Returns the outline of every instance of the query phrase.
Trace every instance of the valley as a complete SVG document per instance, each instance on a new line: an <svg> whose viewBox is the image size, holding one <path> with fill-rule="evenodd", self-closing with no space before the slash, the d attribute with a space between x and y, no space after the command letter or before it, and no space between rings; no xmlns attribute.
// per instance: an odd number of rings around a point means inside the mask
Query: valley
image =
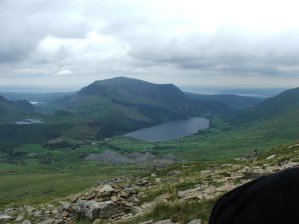
<svg viewBox="0 0 299 224"><path fill-rule="evenodd" d="M200 171L214 169L221 164L233 164L243 167L264 163L265 158L273 154L278 155L272 162L273 167L278 160L283 161L297 153L297 146L299 129L298 110L299 95L298 88L286 91L274 97L266 99L236 96L200 96L186 94L172 84L155 84L123 77L118 77L112 79L97 81L75 92L63 94L46 94L38 98L31 94L11 94L14 100L0 98L0 178L3 180L0 185L0 206L2 210L25 205L36 206L51 202L56 203L60 200L66 200L69 195L84 191L98 182L123 177L141 178L145 176L152 180L153 188L146 191L144 202L153 200L162 193L176 194L164 205L158 205L143 218L131 217L129 223L137 223L141 220L152 219L156 220L171 218L178 220L165 210L177 209L184 204L177 204L177 190L185 190L200 183L208 184ZM209 212L216 197L215 195L206 201L195 202L194 206L203 212L194 214L194 218L208 219ZM178 182L164 175L172 170L181 172L187 175ZM156 178L164 178L166 185L155 182ZM30 104L34 99L45 102L40 104ZM76 223L92 223L84 218ZM164 215L158 212L159 206L166 211ZM230 168L224 168L225 172L231 173ZM295 151L289 151L287 147L294 147ZM157 177L151 177L152 173L158 173ZM153 131L148 133L141 133L145 130ZM253 167L253 173L260 168ZM226 192L229 188L220 192ZM215 183L215 187L220 187Z"/></svg>

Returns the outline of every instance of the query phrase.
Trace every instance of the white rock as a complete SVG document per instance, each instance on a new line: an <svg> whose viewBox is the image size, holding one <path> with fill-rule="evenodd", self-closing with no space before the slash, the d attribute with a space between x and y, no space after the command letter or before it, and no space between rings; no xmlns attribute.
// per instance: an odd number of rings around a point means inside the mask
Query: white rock
<svg viewBox="0 0 299 224"><path fill-rule="evenodd" d="M109 192L113 192L116 190L114 188L107 184L103 186L100 190L101 193Z"/></svg>
<svg viewBox="0 0 299 224"><path fill-rule="evenodd" d="M8 221L16 219L15 218L9 215L5 214L0 214L0 221Z"/></svg>
<svg viewBox="0 0 299 224"><path fill-rule="evenodd" d="M274 154L269 156L265 159L268 160L275 158L277 156Z"/></svg>

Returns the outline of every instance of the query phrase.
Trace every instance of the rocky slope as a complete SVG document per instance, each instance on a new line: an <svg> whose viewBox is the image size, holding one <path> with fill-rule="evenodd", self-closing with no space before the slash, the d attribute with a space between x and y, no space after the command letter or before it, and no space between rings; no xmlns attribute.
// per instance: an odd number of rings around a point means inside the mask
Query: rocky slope
<svg viewBox="0 0 299 224"><path fill-rule="evenodd" d="M210 210L217 198L226 192L259 176L275 172L299 165L299 144L293 144L272 149L261 154L257 153L253 153L247 157L237 158L228 161L216 163L205 162L199 163L177 163L166 168L158 169L141 177L123 177L115 179L98 182L95 186L83 192L68 197L63 199L44 204L34 205L24 205L17 207L12 207L8 205L0 214L1 223L20 223L24 224L37 223L43 224L74 223L154 223L158 224L185 223L207 223Z"/></svg>

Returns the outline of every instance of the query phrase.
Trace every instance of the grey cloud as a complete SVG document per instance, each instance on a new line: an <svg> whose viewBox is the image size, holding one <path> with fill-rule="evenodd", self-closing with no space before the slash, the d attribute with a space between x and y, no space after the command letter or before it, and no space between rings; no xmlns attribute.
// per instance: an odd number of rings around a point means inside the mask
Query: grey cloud
<svg viewBox="0 0 299 224"><path fill-rule="evenodd" d="M294 33L275 36L264 39L259 39L243 40L242 37L235 36L228 33L219 33L211 38L206 39L199 36L196 38L192 37L181 40L175 40L171 38L162 44L158 40L148 41L143 41L139 46L131 48L130 55L135 58L141 61L150 61L157 64L171 64L176 67L184 69L196 69L216 71L223 71L242 74L257 73L269 75L273 75L280 74L276 67L283 66L297 66L299 54L299 42L292 41Z"/></svg>
<svg viewBox="0 0 299 224"><path fill-rule="evenodd" d="M295 29L284 33L276 33L269 35L255 35L249 31L235 32L233 28L224 27L212 34L206 34L191 30L181 35L177 35L175 31L177 27L189 24L179 18L169 19L149 8L150 1L130 0L120 0L116 1L106 0L21 0L0 0L0 69L5 72L7 76L52 76L61 70L68 69L73 72L69 76L85 79L88 75L93 78L98 75L131 74L144 79L150 76L154 77L163 75L169 77L169 73L173 74L173 80L181 81L181 74L195 81L195 76L202 77L206 74L224 76L292 76L296 76L299 71L297 60L299 56L299 30ZM74 41L73 45L61 44L60 48L50 53L39 49L42 42L49 37L52 37L58 41ZM95 40L88 40L88 36L92 31L99 35ZM50 45L48 51L55 48Z"/></svg>

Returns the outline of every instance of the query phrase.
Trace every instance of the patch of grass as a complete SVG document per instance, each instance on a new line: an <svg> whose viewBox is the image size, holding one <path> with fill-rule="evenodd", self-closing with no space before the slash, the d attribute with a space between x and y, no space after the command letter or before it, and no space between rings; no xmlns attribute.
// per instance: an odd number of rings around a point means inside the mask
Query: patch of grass
<svg viewBox="0 0 299 224"><path fill-rule="evenodd" d="M177 201L170 203L163 203L157 204L154 208L152 212L146 215L138 217L128 223L132 224L136 224L143 221L152 220L157 221L159 220L170 219L174 222L183 223L187 223L192 220L197 219L201 219L205 221L208 221L210 213L215 202L215 200L210 201L198 201L187 203L189 202L181 202Z"/></svg>

